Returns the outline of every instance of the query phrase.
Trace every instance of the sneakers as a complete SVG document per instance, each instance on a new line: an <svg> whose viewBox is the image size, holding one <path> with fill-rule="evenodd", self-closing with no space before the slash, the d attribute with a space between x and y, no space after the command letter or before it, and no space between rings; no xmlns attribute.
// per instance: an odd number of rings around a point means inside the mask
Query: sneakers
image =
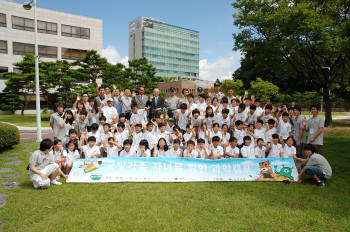
<svg viewBox="0 0 350 232"><path fill-rule="evenodd" d="M325 187L325 183L322 181L320 181L315 184L319 187Z"/></svg>
<svg viewBox="0 0 350 232"><path fill-rule="evenodd" d="M62 183L57 181L58 180L55 180L51 181L51 184L56 185L62 185Z"/></svg>

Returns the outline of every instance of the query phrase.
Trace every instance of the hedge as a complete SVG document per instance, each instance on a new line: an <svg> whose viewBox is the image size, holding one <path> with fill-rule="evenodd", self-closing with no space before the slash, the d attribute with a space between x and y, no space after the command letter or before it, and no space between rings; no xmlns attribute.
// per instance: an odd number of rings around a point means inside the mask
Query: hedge
<svg viewBox="0 0 350 232"><path fill-rule="evenodd" d="M19 131L17 127L12 125L1 123L0 124L0 151L10 148L14 145L18 144L20 141L20 135Z"/></svg>

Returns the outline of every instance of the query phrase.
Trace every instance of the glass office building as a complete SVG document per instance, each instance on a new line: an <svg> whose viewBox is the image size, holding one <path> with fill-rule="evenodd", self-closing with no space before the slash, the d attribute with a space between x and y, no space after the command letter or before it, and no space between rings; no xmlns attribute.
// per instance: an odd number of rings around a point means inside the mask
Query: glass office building
<svg viewBox="0 0 350 232"><path fill-rule="evenodd" d="M140 17L129 23L129 55L130 59L145 57L152 65L156 67L158 76L167 77L180 77L184 79L199 79L199 33L200 32L168 24L151 18Z"/></svg>

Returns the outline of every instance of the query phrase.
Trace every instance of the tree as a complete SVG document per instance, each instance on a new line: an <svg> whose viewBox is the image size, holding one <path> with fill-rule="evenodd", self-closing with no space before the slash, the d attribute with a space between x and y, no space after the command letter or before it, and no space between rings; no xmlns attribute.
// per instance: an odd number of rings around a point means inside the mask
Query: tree
<svg viewBox="0 0 350 232"><path fill-rule="evenodd" d="M243 89L243 82L240 80L235 80L237 81L231 80L226 80L222 82L220 87L222 91L226 93L227 95L227 90L231 88L233 89L235 93L237 93L242 94L243 92L242 87Z"/></svg>
<svg viewBox="0 0 350 232"><path fill-rule="evenodd" d="M141 58L139 59L134 59L130 61L129 62L129 66L130 67L125 70L125 77L130 79L130 88L136 88L134 87L144 86L147 93L152 92L153 89L157 87L158 83L163 81L162 77L156 76L155 77L156 72L156 68L150 64L149 64L147 59L145 58Z"/></svg>
<svg viewBox="0 0 350 232"><path fill-rule="evenodd" d="M12 113L12 114L17 110L18 110L22 109L23 105L18 94L17 93L9 92L5 92L3 96L1 97L0 109L4 111L11 111Z"/></svg>
<svg viewBox="0 0 350 232"><path fill-rule="evenodd" d="M256 80L257 81L251 81L250 86L251 84L251 91L256 97L261 99L261 101L265 102L269 99L277 95L279 90L279 87L271 83L272 82L265 81L258 77Z"/></svg>
<svg viewBox="0 0 350 232"><path fill-rule="evenodd" d="M235 76L244 77L248 71L253 69L249 78L258 76L260 72L271 79L281 87L283 82L283 90L295 91L296 86L301 91L307 90L314 91L323 96L326 114L325 126L332 124L331 107L331 98L330 93L339 95L347 92L346 87L349 83L350 25L349 19L350 13L350 0L321 1L317 0L274 0L270 1L238 0L232 4L235 9L234 20L234 25L240 28L240 32L233 34L235 42L234 49L239 50L246 55L242 62L242 66ZM251 69L245 67L250 65Z"/></svg>

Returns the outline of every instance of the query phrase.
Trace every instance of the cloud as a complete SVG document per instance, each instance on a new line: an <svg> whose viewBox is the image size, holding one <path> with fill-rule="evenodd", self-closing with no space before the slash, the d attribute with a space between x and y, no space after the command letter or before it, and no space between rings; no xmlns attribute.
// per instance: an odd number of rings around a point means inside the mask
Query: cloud
<svg viewBox="0 0 350 232"><path fill-rule="evenodd" d="M110 45L109 44L106 48L102 49L102 57L105 57L108 61L109 62L113 64L120 63L121 63L126 66L128 66L128 62L129 58L128 56L122 57L120 55L118 51L114 46Z"/></svg>
<svg viewBox="0 0 350 232"><path fill-rule="evenodd" d="M212 63L210 62L206 59L201 59L199 62L199 75L200 79L214 81L218 78L221 80L227 79L231 79L232 75L232 74L240 65L240 60L242 56L240 52L235 52L234 54L230 56L225 58L221 58L216 61Z"/></svg>

